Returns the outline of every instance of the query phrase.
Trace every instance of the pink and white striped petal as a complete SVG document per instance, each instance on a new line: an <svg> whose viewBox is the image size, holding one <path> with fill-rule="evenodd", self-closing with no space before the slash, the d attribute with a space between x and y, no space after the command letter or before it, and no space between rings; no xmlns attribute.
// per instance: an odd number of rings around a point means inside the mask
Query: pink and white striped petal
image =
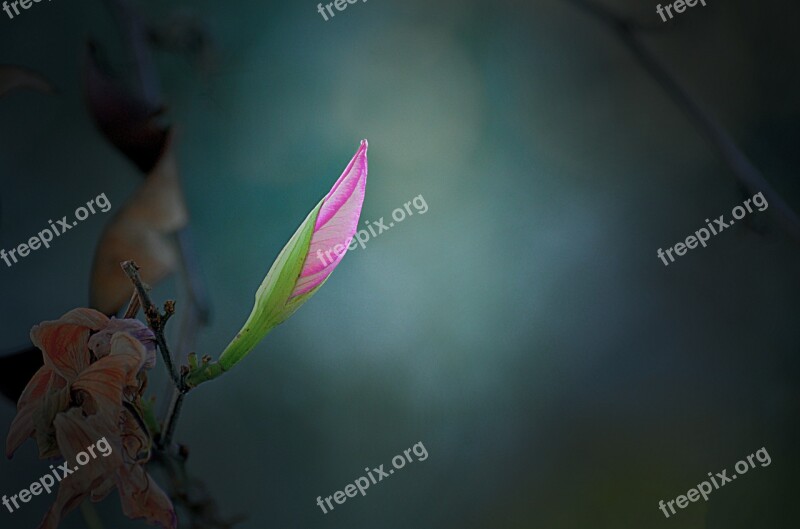
<svg viewBox="0 0 800 529"><path fill-rule="evenodd" d="M301 272L290 299L309 292L322 283L332 272L341 260L356 231L365 196L365 191L368 169L367 152L369 143L365 139L343 173L323 200L316 222L309 249Z"/></svg>

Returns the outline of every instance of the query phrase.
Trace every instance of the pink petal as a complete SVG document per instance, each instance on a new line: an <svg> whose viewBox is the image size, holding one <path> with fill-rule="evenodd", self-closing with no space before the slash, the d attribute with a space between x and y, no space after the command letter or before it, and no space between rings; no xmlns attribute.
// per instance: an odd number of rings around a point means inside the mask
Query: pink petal
<svg viewBox="0 0 800 529"><path fill-rule="evenodd" d="M368 168L367 153L368 145L367 140L363 140L360 147L343 173L323 200L311 240L309 251L299 278L291 297L296 297L312 290L326 279L341 260L357 229L359 219L364 200ZM340 245L340 253L336 253L335 248Z"/></svg>

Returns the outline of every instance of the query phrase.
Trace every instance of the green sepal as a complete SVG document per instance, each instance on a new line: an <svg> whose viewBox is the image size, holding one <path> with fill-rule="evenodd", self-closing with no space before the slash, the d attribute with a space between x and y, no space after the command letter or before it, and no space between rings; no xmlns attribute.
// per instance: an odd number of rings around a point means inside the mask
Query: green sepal
<svg viewBox="0 0 800 529"><path fill-rule="evenodd" d="M289 297L293 291L307 257L315 225L322 204L321 200L309 214L279 254L256 293L254 306L250 315L244 325L227 347L218 360L218 364L222 371L227 371L249 354L270 330L287 319L319 288L320 284L311 291L289 301Z"/></svg>

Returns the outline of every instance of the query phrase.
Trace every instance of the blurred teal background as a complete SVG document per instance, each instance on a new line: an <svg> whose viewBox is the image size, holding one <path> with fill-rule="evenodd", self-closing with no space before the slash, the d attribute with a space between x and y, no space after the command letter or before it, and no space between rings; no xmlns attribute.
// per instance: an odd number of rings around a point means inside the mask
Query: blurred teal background
<svg viewBox="0 0 800 529"><path fill-rule="evenodd" d="M421 194L430 206L347 256L323 289L235 371L189 395L177 438L190 447L192 471L205 481L225 515L247 514L243 527L431 529L437 528L759 528L796 526L800 393L798 248L776 224L773 209L753 216L752 226L738 225L666 268L655 255L746 199L727 167L606 27L566 1L435 2L383 0L356 3L325 23L313 2L262 2L140 2L147 19L163 24L176 9L199 16L212 36L217 68L198 67L180 55L157 55L200 258L214 306L214 323L198 337L198 353L218 355L249 313L254 292L279 250L339 175L363 137L370 140L370 172L362 220L376 221ZM130 67L113 21L100 1L41 3L14 20L0 20L0 62L30 66L58 86L56 96L17 91L0 101L0 247L11 248L103 191L117 210L141 181L135 169L102 138L87 115L79 80L83 46L89 36L99 39L120 71ZM672 25L661 24L652 1L607 3L652 25L646 43L727 128L790 204L800 211L799 98L797 4L736 0L688 10ZM10 269L0 266L0 351L24 346L30 326L86 304L93 248L108 216L96 216ZM657 506L764 446L772 458L771 466L757 469L666 521ZM429 455L324 516L315 504L421 440ZM0 460L0 494L14 494L45 471L29 441L12 461ZM0 513L0 528L34 528L52 499L39 498L17 514ZM99 509L109 528L142 527L119 519L119 504L114 495ZM155 299L182 298L179 286L169 281L155 290ZM15 407L0 401L0 433L4 437ZM85 527L78 512L63 527Z"/></svg>

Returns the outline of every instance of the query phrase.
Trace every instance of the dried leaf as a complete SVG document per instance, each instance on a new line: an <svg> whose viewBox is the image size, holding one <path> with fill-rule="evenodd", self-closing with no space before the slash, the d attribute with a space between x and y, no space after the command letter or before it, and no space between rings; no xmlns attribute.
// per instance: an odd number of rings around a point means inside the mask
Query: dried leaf
<svg viewBox="0 0 800 529"><path fill-rule="evenodd" d="M50 83L38 74L30 70L21 67L8 65L0 65L0 97L17 88L27 88L41 92L50 93L54 91Z"/></svg>
<svg viewBox="0 0 800 529"><path fill-rule="evenodd" d="M96 252L91 279L90 300L93 307L106 314L116 314L130 298L131 290L130 280L120 271L120 263L127 260L134 260L141 266L143 281L153 285L175 271L179 265L179 252L173 235L188 223L188 215L181 190L176 161L168 145L166 153L133 196L114 217L103 233Z"/></svg>
<svg viewBox="0 0 800 529"><path fill-rule="evenodd" d="M169 137L169 127L159 124L158 119L163 113L163 107L154 107L133 95L112 78L102 71L98 63L96 46L90 43L87 50L84 83L88 107L99 129L110 142L114 145L145 174L151 173L166 150Z"/></svg>

